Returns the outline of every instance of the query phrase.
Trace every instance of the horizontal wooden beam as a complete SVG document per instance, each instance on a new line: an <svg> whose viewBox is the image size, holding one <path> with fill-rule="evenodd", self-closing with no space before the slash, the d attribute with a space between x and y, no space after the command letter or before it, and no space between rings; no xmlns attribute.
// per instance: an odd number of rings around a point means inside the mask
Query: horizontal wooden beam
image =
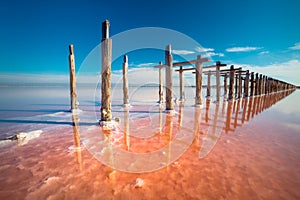
<svg viewBox="0 0 300 200"><path fill-rule="evenodd" d="M179 72L182 71L186 71L195 70L197 68L187 68L183 69L180 69L174 70Z"/></svg>
<svg viewBox="0 0 300 200"><path fill-rule="evenodd" d="M196 62L196 60L193 60L189 61L179 62L173 63L173 67L178 66L182 66L186 65L195 64Z"/></svg>

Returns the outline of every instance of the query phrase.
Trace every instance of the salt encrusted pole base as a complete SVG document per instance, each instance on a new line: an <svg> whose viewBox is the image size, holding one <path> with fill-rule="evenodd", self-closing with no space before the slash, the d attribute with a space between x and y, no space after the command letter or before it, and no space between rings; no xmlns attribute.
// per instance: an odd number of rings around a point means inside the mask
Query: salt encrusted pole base
<svg viewBox="0 0 300 200"><path fill-rule="evenodd" d="M119 120L113 120L109 121L99 121L99 125L105 130L111 130L115 129L119 127Z"/></svg>

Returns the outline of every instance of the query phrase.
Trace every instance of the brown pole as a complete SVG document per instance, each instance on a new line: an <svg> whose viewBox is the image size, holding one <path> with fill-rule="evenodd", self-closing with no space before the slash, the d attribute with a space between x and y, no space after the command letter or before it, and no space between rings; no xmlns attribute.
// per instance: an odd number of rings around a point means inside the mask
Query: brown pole
<svg viewBox="0 0 300 200"><path fill-rule="evenodd" d="M229 94L228 99L231 100L234 98L234 65L231 65L230 69L229 80Z"/></svg>
<svg viewBox="0 0 300 200"><path fill-rule="evenodd" d="M254 94L254 72L251 72L251 79L250 92L250 96L253 96Z"/></svg>
<svg viewBox="0 0 300 200"><path fill-rule="evenodd" d="M159 65L160 65L159 70L159 102L160 104L163 103L163 90L162 75L162 63L160 60Z"/></svg>
<svg viewBox="0 0 300 200"><path fill-rule="evenodd" d="M197 56L196 67L196 93L195 104L198 105L202 105L202 66L201 55L199 55Z"/></svg>
<svg viewBox="0 0 300 200"><path fill-rule="evenodd" d="M241 98L242 96L242 81L241 70L239 70L238 75L238 98Z"/></svg>
<svg viewBox="0 0 300 200"><path fill-rule="evenodd" d="M123 66L122 65L123 69L123 101L124 105L129 105L129 100L128 83L128 56L126 55L124 55Z"/></svg>
<svg viewBox="0 0 300 200"><path fill-rule="evenodd" d="M112 119L111 106L111 67L112 47L112 41L109 37L109 28L110 24L108 20L107 20L102 23L102 40L101 44L102 56L102 74L101 99L101 121L111 121Z"/></svg>
<svg viewBox="0 0 300 200"><path fill-rule="evenodd" d="M179 74L180 86L180 101L184 101L184 75L182 66L180 66Z"/></svg>
<svg viewBox="0 0 300 200"><path fill-rule="evenodd" d="M224 94L226 97L227 93L227 79L228 77L227 72L224 76Z"/></svg>
<svg viewBox="0 0 300 200"><path fill-rule="evenodd" d="M209 69L207 77L207 97L210 97L211 93L210 94L211 84L211 72Z"/></svg>
<svg viewBox="0 0 300 200"><path fill-rule="evenodd" d="M216 101L219 101L220 99L220 65L221 65L220 61L217 61L216 64L216 88L217 86L216 91Z"/></svg>
<svg viewBox="0 0 300 200"><path fill-rule="evenodd" d="M165 51L165 55L166 73L166 110L171 110L175 109L173 108L172 93L172 69L173 65L172 58L171 49L171 45L167 45Z"/></svg>
<svg viewBox="0 0 300 200"><path fill-rule="evenodd" d="M247 70L246 73L246 75L244 83L244 97L248 97L249 95L249 70Z"/></svg>
<svg viewBox="0 0 300 200"><path fill-rule="evenodd" d="M255 84L255 95L258 95L259 87L259 75L260 74L256 73Z"/></svg>
<svg viewBox="0 0 300 200"><path fill-rule="evenodd" d="M77 99L76 82L75 64L74 49L73 44L70 44L69 47L69 61L70 79L70 88L71 106L71 111L78 109Z"/></svg>

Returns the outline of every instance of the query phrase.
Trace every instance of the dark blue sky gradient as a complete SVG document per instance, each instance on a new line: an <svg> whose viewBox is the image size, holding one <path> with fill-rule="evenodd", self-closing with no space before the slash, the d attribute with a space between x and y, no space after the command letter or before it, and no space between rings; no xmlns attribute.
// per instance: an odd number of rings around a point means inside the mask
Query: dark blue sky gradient
<svg viewBox="0 0 300 200"><path fill-rule="evenodd" d="M294 0L249 0L244 1L238 0L205 0L163 1L159 0L147 1L118 1L114 0L104 1L37 1L31 0L27 1L5 0L0 2L0 72L25 73L68 73L68 44L73 43L75 47L76 65L80 65L89 52L101 41L101 22L108 18L111 23L111 36L129 29L148 26L169 28L183 33L193 38L203 46L225 54L220 60L233 60L237 62L262 65L277 62L282 62L292 59L299 59L299 53L292 52L287 49L300 41L300 19L299 15L300 1ZM258 52L229 53L224 49L238 46L247 46L262 47ZM263 57L257 54L262 51L270 52Z"/></svg>

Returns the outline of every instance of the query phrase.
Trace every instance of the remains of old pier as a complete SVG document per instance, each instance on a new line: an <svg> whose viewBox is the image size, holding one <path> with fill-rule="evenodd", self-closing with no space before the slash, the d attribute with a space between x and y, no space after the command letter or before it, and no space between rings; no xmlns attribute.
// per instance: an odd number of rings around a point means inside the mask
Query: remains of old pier
<svg viewBox="0 0 300 200"><path fill-rule="evenodd" d="M224 96L229 102L237 99L246 98L251 97L268 95L274 93L285 91L291 91L296 89L295 85L261 74L230 65L230 68L225 68L229 66L218 61L213 65L205 66L204 63L211 62L209 58L202 58L200 54L193 60L173 63L171 43L165 47L165 63L160 62L155 68L159 69L158 88L159 103L162 104L165 99L165 106L166 111L170 111L174 110L173 87L173 71L179 72L179 86L180 101L183 103L185 99L184 84L184 73L191 70L195 75L195 83L196 87L195 92L195 105L200 107L203 103L203 96L202 91L203 85L203 79L206 76L207 81L206 96L210 98L212 96L211 91L211 76L215 76L215 86L216 88L215 101L220 103L221 91L222 87L224 90ZM108 122L112 120L111 101L111 70L112 48L112 39L109 38L109 28L110 24L108 20L107 20L102 23L101 59L101 105L100 114L102 122ZM74 52L73 45L70 45L70 53L69 57L70 71L70 82L71 104L71 109L77 109L77 101L76 86L75 71ZM128 72L128 56L125 55L123 65L123 105L129 105ZM165 87L163 87L163 83L162 70L165 70ZM225 78L221 87L221 77ZM163 96L163 88L165 88L165 98ZM227 108L231 109L232 105Z"/></svg>

